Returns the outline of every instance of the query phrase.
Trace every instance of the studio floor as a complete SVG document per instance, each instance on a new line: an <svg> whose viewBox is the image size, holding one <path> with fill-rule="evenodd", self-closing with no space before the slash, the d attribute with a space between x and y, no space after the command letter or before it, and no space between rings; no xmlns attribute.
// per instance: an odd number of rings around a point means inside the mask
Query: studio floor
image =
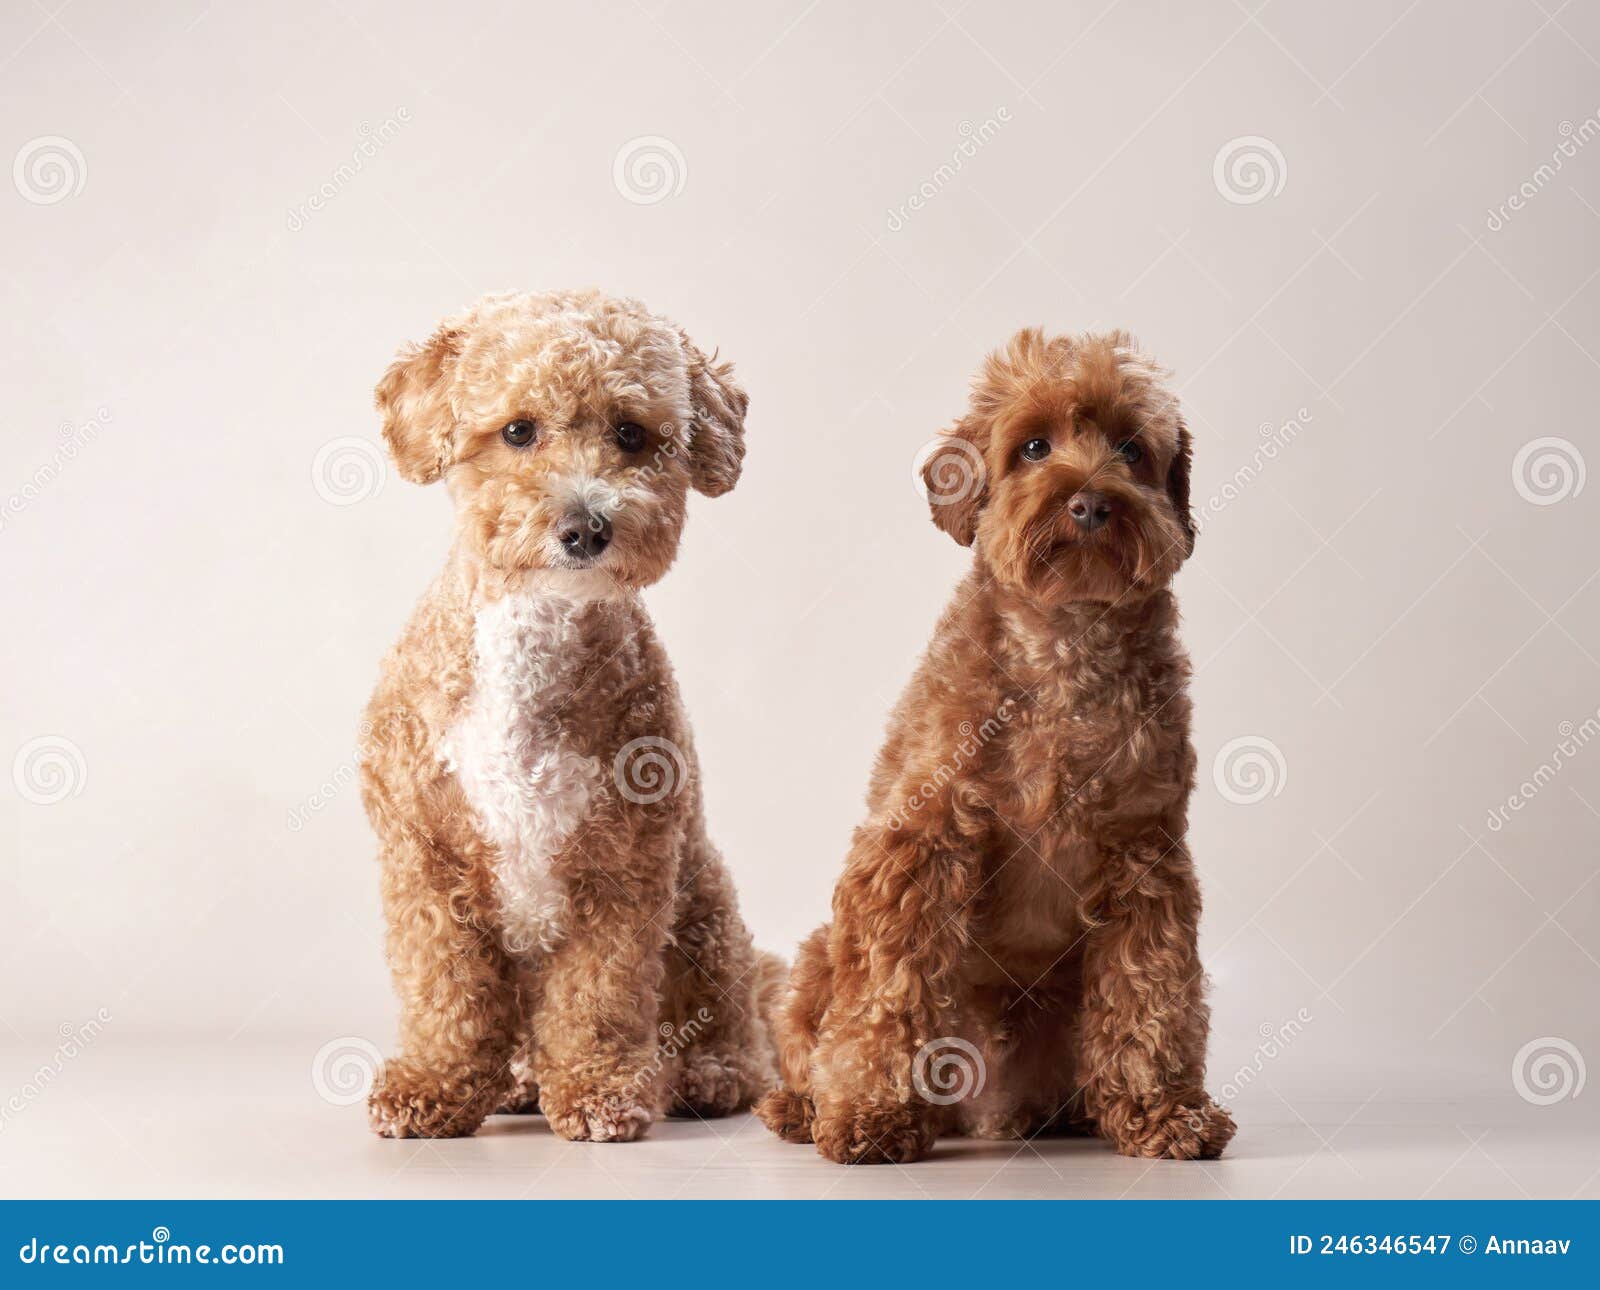
<svg viewBox="0 0 1600 1290"><path fill-rule="evenodd" d="M306 1045L291 1043L249 1048L196 1042L110 1046L109 1038L52 1072L42 1085L19 1052L0 1053L0 1088L16 1091L0 1126L0 1193L7 1197L522 1198L1600 1198L1600 1117L1580 1099L1549 1107L1513 1106L1489 1092L1428 1100L1375 1094L1364 1101L1257 1085L1234 1106L1242 1128L1226 1159L1215 1163L1149 1162L1120 1158L1096 1140L1040 1140L1029 1144L944 1140L931 1159L913 1166L846 1169L825 1163L808 1147L783 1145L749 1115L713 1122L662 1121L641 1142L623 1145L574 1144L555 1138L541 1117L494 1117L475 1138L439 1142L383 1141L367 1132L362 1105L331 1102L312 1083Z"/></svg>

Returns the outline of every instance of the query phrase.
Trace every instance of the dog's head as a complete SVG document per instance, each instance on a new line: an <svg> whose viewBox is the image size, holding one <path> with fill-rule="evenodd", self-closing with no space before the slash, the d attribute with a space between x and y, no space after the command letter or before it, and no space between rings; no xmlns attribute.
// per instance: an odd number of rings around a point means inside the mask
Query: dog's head
<svg viewBox="0 0 1600 1290"><path fill-rule="evenodd" d="M643 587L661 578L675 557L690 486L712 497L731 490L741 471L746 394L733 380L730 365L707 357L679 328L634 301L587 292L490 295L442 324L428 342L404 348L376 388L384 436L402 476L419 484L447 478L465 543L486 565L506 574L537 570L595 571L621 587Z"/></svg>
<svg viewBox="0 0 1600 1290"><path fill-rule="evenodd" d="M941 435L921 468L935 522L962 545L975 545L1001 582L1045 604L1134 597L1165 586L1193 548L1195 533L1189 507L1190 438L1162 371L1122 332L1050 339L1030 328L991 355L975 380L969 412Z"/></svg>

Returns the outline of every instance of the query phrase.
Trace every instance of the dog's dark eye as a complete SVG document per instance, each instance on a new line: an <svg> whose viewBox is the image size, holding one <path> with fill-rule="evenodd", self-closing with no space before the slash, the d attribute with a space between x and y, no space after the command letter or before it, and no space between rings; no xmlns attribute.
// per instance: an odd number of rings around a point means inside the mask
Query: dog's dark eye
<svg viewBox="0 0 1600 1290"><path fill-rule="evenodd" d="M1037 438L1028 441L1021 447L1021 454L1024 459L1035 462L1043 460L1050 455L1051 445L1049 439Z"/></svg>
<svg viewBox="0 0 1600 1290"><path fill-rule="evenodd" d="M646 434L644 428L634 423L623 423L617 427L615 432L617 444L625 453L636 453L645 446Z"/></svg>
<svg viewBox="0 0 1600 1290"><path fill-rule="evenodd" d="M1128 440L1118 445L1116 450L1126 463L1131 466L1136 464L1143 458L1142 447L1135 440Z"/></svg>
<svg viewBox="0 0 1600 1290"><path fill-rule="evenodd" d="M537 435L537 424L530 420L520 419L509 422L502 430L502 438L509 445L520 448L525 447L532 443Z"/></svg>

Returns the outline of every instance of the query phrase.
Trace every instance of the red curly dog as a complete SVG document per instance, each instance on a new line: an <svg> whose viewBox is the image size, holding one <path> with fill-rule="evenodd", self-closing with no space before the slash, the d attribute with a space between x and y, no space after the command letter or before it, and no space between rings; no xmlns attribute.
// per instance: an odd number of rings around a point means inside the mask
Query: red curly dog
<svg viewBox="0 0 1600 1290"><path fill-rule="evenodd" d="M1170 581L1195 543L1189 501L1190 439L1162 373L1124 333L1056 339L1026 329L986 362L966 415L943 436L923 469L936 524L977 554L893 718L834 901L834 918L803 945L779 1022L783 1084L758 1107L772 1130L841 1163L906 1162L924 1157L942 1132L1001 1137L1095 1131L1128 1156L1216 1158L1234 1134L1233 1120L1203 1090L1208 1017L1196 944L1201 898L1185 839L1187 802L1195 780L1185 656Z"/></svg>

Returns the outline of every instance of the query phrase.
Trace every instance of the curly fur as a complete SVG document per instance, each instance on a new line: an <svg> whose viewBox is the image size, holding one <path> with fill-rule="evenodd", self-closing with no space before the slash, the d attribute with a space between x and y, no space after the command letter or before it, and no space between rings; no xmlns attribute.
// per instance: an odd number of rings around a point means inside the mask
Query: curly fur
<svg viewBox="0 0 1600 1290"><path fill-rule="evenodd" d="M744 392L676 327L632 301L575 293L490 296L445 322L425 345L405 348L376 390L386 438L401 473L418 483L447 478L459 522L454 550L385 663L367 715L372 735L363 763L363 799L380 842L390 964L401 1003L402 1056L387 1064L369 1100L372 1127L385 1136L468 1136L494 1111L542 1112L566 1139L625 1140L639 1136L658 1114L726 1115L773 1083L772 982L783 966L753 950L725 865L705 834L698 766L671 670L637 593L664 574L675 556L690 486L712 495L734 486L743 452ZM559 539L576 515L611 536L599 555L576 554ZM538 426L534 442L515 447L501 431L519 419ZM642 426L645 441L628 449L617 428Z"/></svg>
<svg viewBox="0 0 1600 1290"><path fill-rule="evenodd" d="M801 946L779 1017L781 1085L757 1107L771 1129L845 1164L920 1159L942 1133L1027 1138L1043 1132L1099 1133L1125 1155L1198 1159L1219 1155L1235 1126L1203 1089L1208 1017L1196 944L1201 900L1184 833L1196 762L1189 738L1188 666L1169 582L1194 543L1188 504L1189 437L1160 371L1124 334L1051 339L1029 329L989 359L975 382L971 405L924 466L935 522L977 554L892 719L833 905L833 919ZM1093 494L1110 510L1104 526L1087 531L1070 517L1069 498ZM1021 447L1040 438L1050 445L1044 460L1027 460ZM952 1061L970 1063L951 1097Z"/></svg>

